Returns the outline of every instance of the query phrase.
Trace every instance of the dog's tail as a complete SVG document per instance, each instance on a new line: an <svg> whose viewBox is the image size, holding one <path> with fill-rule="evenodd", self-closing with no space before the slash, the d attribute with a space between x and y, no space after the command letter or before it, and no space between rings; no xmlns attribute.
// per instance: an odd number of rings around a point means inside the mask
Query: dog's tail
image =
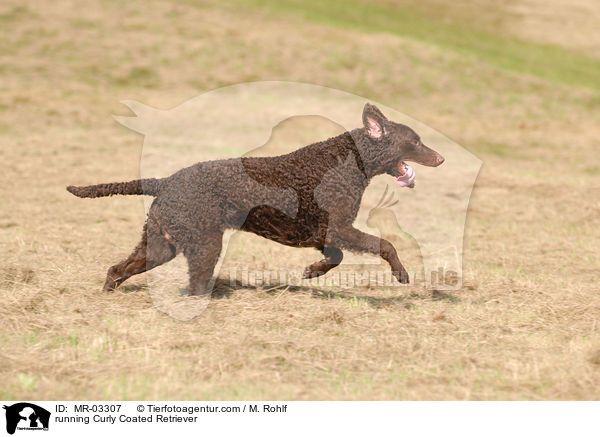
<svg viewBox="0 0 600 437"><path fill-rule="evenodd" d="M148 179L143 179L125 182L101 184L88 186L68 186L66 190L78 197L85 198L93 198L110 196L115 195L145 195L156 196L159 194L162 180L153 178Z"/></svg>

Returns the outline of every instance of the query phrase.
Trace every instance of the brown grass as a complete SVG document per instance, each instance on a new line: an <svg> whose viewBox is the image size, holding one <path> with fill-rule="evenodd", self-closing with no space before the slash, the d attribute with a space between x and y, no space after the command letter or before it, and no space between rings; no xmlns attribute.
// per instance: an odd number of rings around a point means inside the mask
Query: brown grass
<svg viewBox="0 0 600 437"><path fill-rule="evenodd" d="M266 12L210 2L92 2L83 10L64 0L50 3L9 0L0 5L0 159L3 163L0 184L0 398L84 399L598 399L600 394L600 297L597 287L600 214L600 167L594 159L599 146L600 96L592 90L557 85L483 64L417 41L329 28L288 17L286 22ZM485 162L471 201L466 231L465 288L447 295L418 288L401 289L241 288L221 282L205 315L188 323L177 322L155 310L139 276L113 294L100 293L106 267L126 255L138 240L144 218L142 198L85 200L70 197L63 187L73 182L127 180L137 176L142 138L115 124L109 114L126 113L118 102L129 97L166 109L217 85L260 79L299 80L347 89L393 106L439 130L479 155ZM262 268L300 269L318 257L314 251L288 248L240 233L233 240L232 262Z"/></svg>

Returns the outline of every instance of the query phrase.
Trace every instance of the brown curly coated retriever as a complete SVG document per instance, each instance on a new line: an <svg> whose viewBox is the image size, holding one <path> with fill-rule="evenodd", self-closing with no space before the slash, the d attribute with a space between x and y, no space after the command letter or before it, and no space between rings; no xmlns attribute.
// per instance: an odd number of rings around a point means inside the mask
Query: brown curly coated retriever
<svg viewBox="0 0 600 437"><path fill-rule="evenodd" d="M411 161L428 166L438 166L445 160L442 156L424 145L417 134L409 127L388 120L376 106L367 103L362 114L364 127L307 146L288 154L274 157L242 158L197 163L163 179L147 179L82 187L68 186L67 190L77 196L91 198L115 195L148 195L156 197L150 209L141 241L129 257L108 270L104 290L112 290L128 278L167 262L181 252L185 255L189 268L189 294L199 295L209 292L208 285L222 248L222 236L226 229L241 229L290 246L318 248L324 255L324 259L307 267L304 272L304 278L318 277L341 263L344 250L379 255L390 264L394 276L402 283L409 283L408 275L390 242L362 232L353 227L362 196L371 178L384 173L402 179L409 168L403 161Z"/></svg>

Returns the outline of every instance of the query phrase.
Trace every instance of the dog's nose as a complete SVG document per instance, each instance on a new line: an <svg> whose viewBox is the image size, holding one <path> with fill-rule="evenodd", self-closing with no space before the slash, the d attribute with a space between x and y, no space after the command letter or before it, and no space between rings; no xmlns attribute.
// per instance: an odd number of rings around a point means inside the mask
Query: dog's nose
<svg viewBox="0 0 600 437"><path fill-rule="evenodd" d="M445 160L443 156L439 155L438 155L436 159L436 166L438 166L442 164Z"/></svg>

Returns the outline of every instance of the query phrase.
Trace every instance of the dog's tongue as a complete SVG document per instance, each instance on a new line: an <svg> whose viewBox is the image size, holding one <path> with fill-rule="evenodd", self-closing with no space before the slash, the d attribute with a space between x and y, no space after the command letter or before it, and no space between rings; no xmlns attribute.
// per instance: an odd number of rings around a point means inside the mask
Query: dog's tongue
<svg viewBox="0 0 600 437"><path fill-rule="evenodd" d="M404 175L397 177L397 182L400 186L405 187L413 188L416 175L412 167L408 164L402 163L404 171Z"/></svg>

